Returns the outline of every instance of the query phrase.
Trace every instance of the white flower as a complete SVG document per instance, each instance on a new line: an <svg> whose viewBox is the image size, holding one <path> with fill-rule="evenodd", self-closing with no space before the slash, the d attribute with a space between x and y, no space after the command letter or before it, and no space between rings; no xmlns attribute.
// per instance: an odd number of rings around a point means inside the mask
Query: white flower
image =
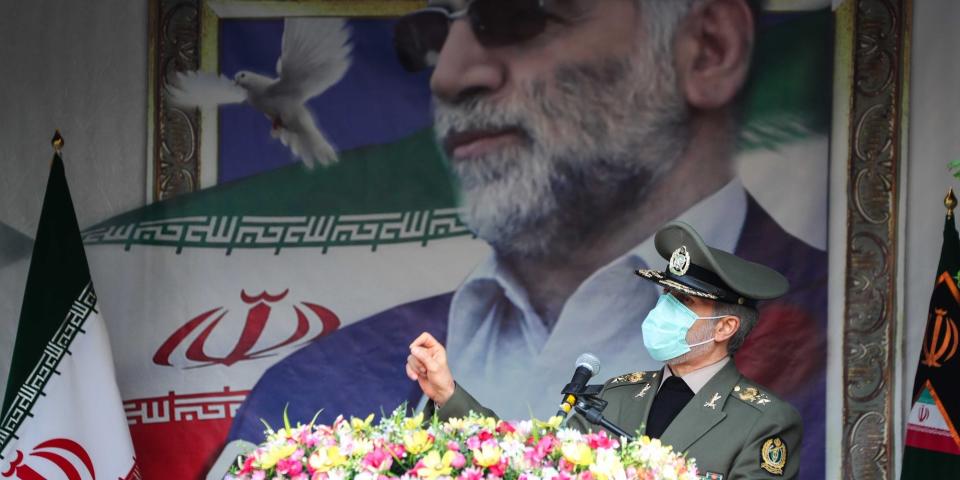
<svg viewBox="0 0 960 480"><path fill-rule="evenodd" d="M582 433L576 430L569 428L563 428L557 431L556 436L558 440L565 443L574 442L578 442L582 440Z"/></svg>
<svg viewBox="0 0 960 480"><path fill-rule="evenodd" d="M533 422L530 420L524 420L514 424L514 428L516 429L516 433L521 437L525 438L529 437L533 429Z"/></svg>
<svg viewBox="0 0 960 480"><path fill-rule="evenodd" d="M541 470L541 476L543 480L552 480L558 477L559 474L557 470L551 467L547 467Z"/></svg>

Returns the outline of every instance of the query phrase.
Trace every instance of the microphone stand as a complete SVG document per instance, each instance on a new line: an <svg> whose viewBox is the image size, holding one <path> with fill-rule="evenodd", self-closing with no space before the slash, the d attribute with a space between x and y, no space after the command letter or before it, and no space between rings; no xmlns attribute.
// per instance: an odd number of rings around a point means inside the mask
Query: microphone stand
<svg viewBox="0 0 960 480"><path fill-rule="evenodd" d="M580 392L575 393L570 393L576 396L576 402L573 409L590 423L603 427L620 437L624 437L628 440L634 440L635 437L602 416L602 412L608 404L608 401L601 399L599 395L603 385L592 385L584 387Z"/></svg>

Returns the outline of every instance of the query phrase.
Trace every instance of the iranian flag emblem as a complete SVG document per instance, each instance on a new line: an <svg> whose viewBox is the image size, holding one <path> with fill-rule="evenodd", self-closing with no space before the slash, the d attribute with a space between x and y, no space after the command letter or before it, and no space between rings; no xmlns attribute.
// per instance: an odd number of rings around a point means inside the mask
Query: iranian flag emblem
<svg viewBox="0 0 960 480"><path fill-rule="evenodd" d="M140 479L115 377L110 345L91 280L75 214L66 181L63 163L58 152L53 160L32 257L0 424L0 480L10 478L33 480L61 478L76 479ZM59 148L63 141L57 136L54 145Z"/></svg>

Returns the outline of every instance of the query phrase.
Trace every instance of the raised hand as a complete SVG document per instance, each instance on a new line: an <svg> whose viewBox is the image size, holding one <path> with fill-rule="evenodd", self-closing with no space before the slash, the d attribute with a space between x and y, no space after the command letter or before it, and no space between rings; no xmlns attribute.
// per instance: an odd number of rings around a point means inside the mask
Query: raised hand
<svg viewBox="0 0 960 480"><path fill-rule="evenodd" d="M407 360L406 371L409 378L418 382L423 391L438 407L443 405L453 395L455 388L453 377L448 365L445 348L429 333L424 332L413 341L410 346L410 354Z"/></svg>

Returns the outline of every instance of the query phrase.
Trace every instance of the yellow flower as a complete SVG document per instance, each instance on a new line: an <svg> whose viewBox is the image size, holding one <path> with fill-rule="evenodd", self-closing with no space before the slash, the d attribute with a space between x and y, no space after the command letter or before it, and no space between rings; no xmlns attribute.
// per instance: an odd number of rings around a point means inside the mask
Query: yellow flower
<svg viewBox="0 0 960 480"><path fill-rule="evenodd" d="M309 465L314 469L320 472L326 472L330 470L346 463L347 459L340 451L339 446L320 447L309 457Z"/></svg>
<svg viewBox="0 0 960 480"><path fill-rule="evenodd" d="M562 422L564 418L559 416L554 416L549 418L546 422L534 419L534 424L539 428L557 429Z"/></svg>
<svg viewBox="0 0 960 480"><path fill-rule="evenodd" d="M423 421L423 412L419 412L416 416L409 418L405 418L403 421L403 428L407 430L413 430L417 429L422 425Z"/></svg>
<svg viewBox="0 0 960 480"><path fill-rule="evenodd" d="M498 463L499 463L502 451L497 445L485 445L478 449L473 449L472 452L476 463L482 467L489 467Z"/></svg>
<svg viewBox="0 0 960 480"><path fill-rule="evenodd" d="M297 444L285 443L284 444L275 446L270 449L257 460L260 469L268 469L273 467L278 461L286 458L293 454L297 449Z"/></svg>
<svg viewBox="0 0 960 480"><path fill-rule="evenodd" d="M362 420L355 417L351 417L350 422L351 426L354 431L360 431L369 429L371 425L374 418L374 414L372 413Z"/></svg>
<svg viewBox="0 0 960 480"><path fill-rule="evenodd" d="M427 454L423 459L423 465L425 466L417 471L417 475L428 480L434 480L438 477L443 476L449 476L452 471L451 464L456 454L449 450L445 452L442 458L435 449Z"/></svg>
<svg viewBox="0 0 960 480"><path fill-rule="evenodd" d="M593 461L593 453L588 444L581 442L575 442L573 443L566 443L561 446L561 452L564 458L569 462L573 464L583 466L590 465Z"/></svg>
<svg viewBox="0 0 960 480"><path fill-rule="evenodd" d="M407 452L416 455L426 451L432 446L433 441L427 431L421 429L404 435L404 446Z"/></svg>
<svg viewBox="0 0 960 480"><path fill-rule="evenodd" d="M446 422L446 426L448 431L465 431L468 425L465 419L457 417L458 418L451 418Z"/></svg>

